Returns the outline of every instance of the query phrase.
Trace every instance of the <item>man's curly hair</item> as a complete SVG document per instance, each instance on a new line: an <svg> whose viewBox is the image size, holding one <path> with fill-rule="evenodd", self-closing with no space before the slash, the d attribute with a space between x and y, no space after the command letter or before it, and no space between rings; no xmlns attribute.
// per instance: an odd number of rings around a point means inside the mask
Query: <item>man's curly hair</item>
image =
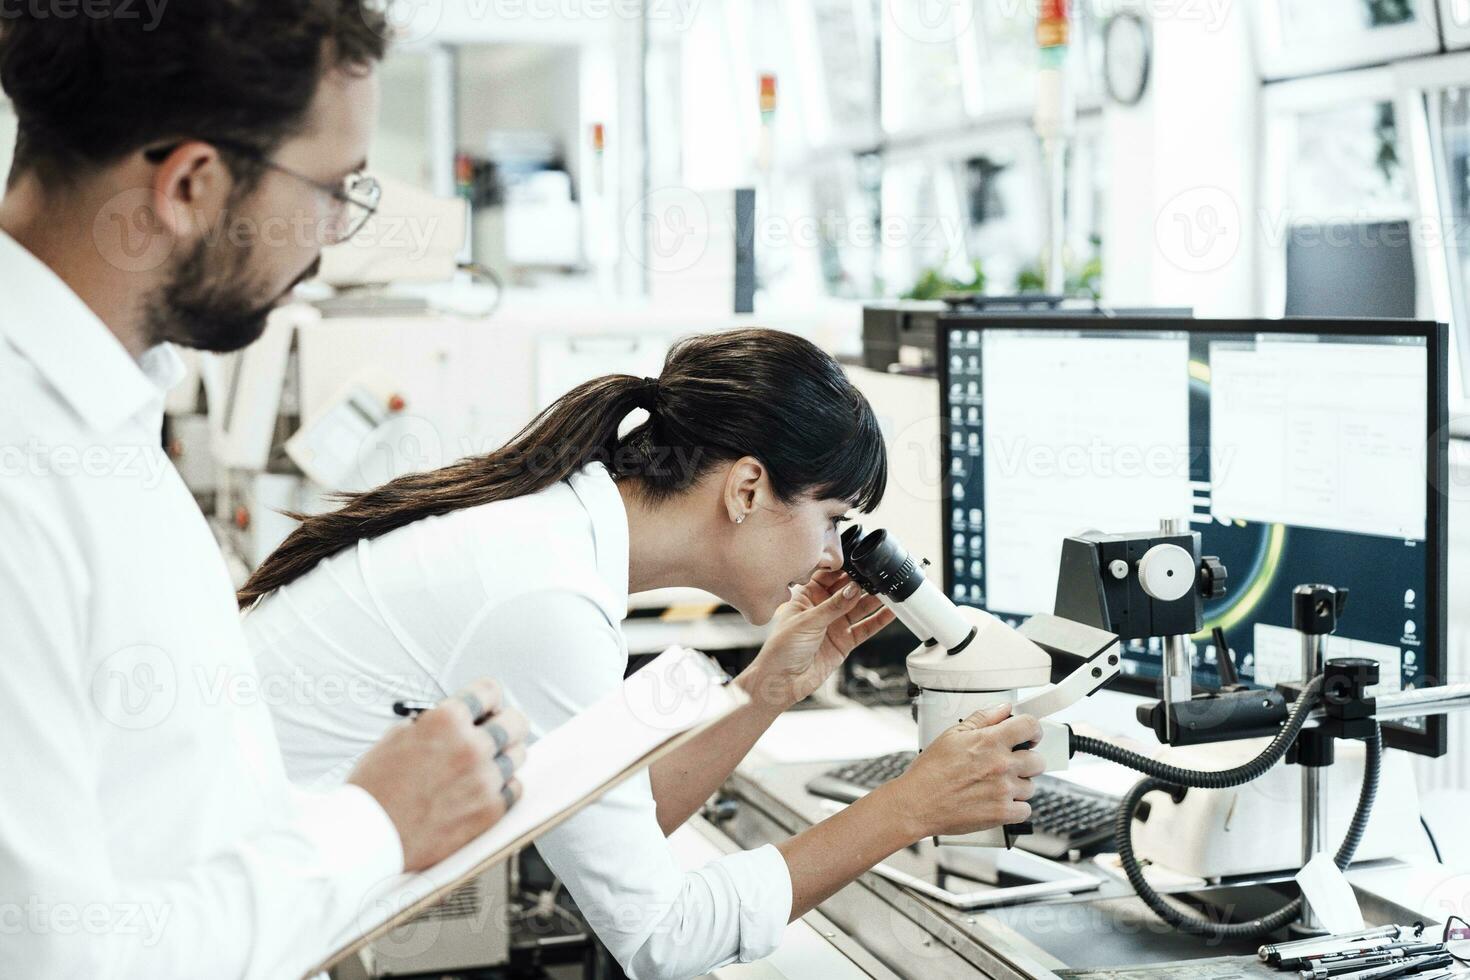
<svg viewBox="0 0 1470 980"><path fill-rule="evenodd" d="M269 153L302 126L322 76L331 69L365 70L384 55L390 28L379 4L365 0L0 0L0 86L13 102L19 125L11 179L33 172L47 187L65 183L147 146L174 139L230 140ZM225 154L234 170L248 170L247 162ZM236 173L243 182L253 179L250 173Z"/></svg>

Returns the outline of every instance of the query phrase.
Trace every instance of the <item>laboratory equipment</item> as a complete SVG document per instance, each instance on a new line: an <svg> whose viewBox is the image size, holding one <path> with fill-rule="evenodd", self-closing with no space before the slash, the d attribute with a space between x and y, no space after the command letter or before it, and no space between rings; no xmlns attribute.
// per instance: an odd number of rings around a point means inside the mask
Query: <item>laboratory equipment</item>
<svg viewBox="0 0 1470 980"><path fill-rule="evenodd" d="M999 703L1011 703L1014 713L1038 718L1043 734L1036 747L1049 771L1065 769L1070 755L1070 729L1046 717L1097 691L1119 671L1115 634L1049 614L1035 615L1018 631L979 609L956 606L925 576L924 569L885 528L865 534L861 525L852 525L843 535L844 568L856 583L882 601L920 642L906 660L911 682L917 690L915 701L921 748L976 711ZM1031 832L1028 824L937 839L940 844L1010 847L1017 835ZM1057 684L1050 684L1055 659L1065 675ZM1021 697L1020 688L1038 688Z"/></svg>
<svg viewBox="0 0 1470 980"><path fill-rule="evenodd" d="M1394 741L1427 753L1442 751L1442 719L1410 707L1437 699L1436 712L1459 706L1463 690L1394 692L1443 681L1444 622L1445 327L1404 321L1108 321L948 314L935 317L945 467L943 592L954 601L983 608L1024 634L1037 613L1122 637L1140 690L1161 682L1164 698L1139 714L1171 749L1220 741L1230 746L1239 764L1220 772L1221 746L1170 762L1136 756L1076 735L1070 745L1148 774L1124 799L1116 830L1128 879L1152 908L1182 931L1221 936L1257 935L1293 922L1312 930L1314 913L1303 899L1249 922L1219 925L1171 912L1139 871L1134 815L1144 794L1169 790L1151 812L1148 831L1182 827L1169 811L1264 777L1291 751L1304 816L1301 848L1287 865L1304 864L1325 846L1328 780L1360 775L1358 802L1335 860L1344 867L1360 849L1382 772L1380 721L1395 725ZM910 657L924 743L924 688L940 686L939 663L957 675L984 645L951 626L915 634L933 641ZM1366 620L1336 632L1337 591L1318 584L1364 561L1363 572L1349 586ZM1149 450L1178 453L1155 467L1117 473L1120 441L1141 461ZM1163 518L1154 536L1076 533L1077 527L1136 527ZM1364 739L1365 747L1344 753L1358 768L1332 773L1335 739ZM1265 525L1256 555L1238 545L1251 524ZM1213 688L1197 696L1192 687L1206 665L1214 668ZM1245 570L1227 596L1224 564ZM1091 450L1070 474L1062 463L1076 449ZM1215 642L1201 659L1194 640L1207 635ZM1238 742L1268 736L1265 752ZM911 611L937 615L927 597ZM1394 792L1392 808L1413 794ZM1059 553L1037 543L1063 541Z"/></svg>
<svg viewBox="0 0 1470 980"><path fill-rule="evenodd" d="M1228 594L1203 596L1203 628L1182 643L1196 690L1220 688L1231 676L1261 692L1300 675L1299 640L1292 628L1292 585L1329 581L1352 591L1354 614L1326 643L1326 656L1369 657L1381 665L1375 693L1426 688L1446 679L1447 429L1447 331L1443 325L1401 320L1231 320L992 316L955 312L937 320L942 453L943 589L955 602L983 609L1014 626L1033 613L1053 611L1062 543L1085 528L1141 529L1173 516L1233 571ZM1123 673L1112 689L1154 695L1165 672L1164 637L1122 638ZM1385 724L1385 744L1434 756L1445 751L1444 719L1402 717Z"/></svg>

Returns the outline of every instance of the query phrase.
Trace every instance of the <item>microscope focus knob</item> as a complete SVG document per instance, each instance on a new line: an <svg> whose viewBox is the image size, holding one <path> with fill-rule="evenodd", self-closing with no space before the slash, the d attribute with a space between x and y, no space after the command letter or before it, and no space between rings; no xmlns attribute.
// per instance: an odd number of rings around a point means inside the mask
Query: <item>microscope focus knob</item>
<svg viewBox="0 0 1470 980"><path fill-rule="evenodd" d="M1199 592L1204 599L1217 599L1225 596L1228 571L1218 557L1212 556L1204 556L1201 561L1199 572Z"/></svg>
<svg viewBox="0 0 1470 980"><path fill-rule="evenodd" d="M1178 600L1189 594L1194 587L1196 569L1193 554L1176 544L1158 544L1148 549L1137 564L1140 584L1146 594L1155 600L1170 602Z"/></svg>

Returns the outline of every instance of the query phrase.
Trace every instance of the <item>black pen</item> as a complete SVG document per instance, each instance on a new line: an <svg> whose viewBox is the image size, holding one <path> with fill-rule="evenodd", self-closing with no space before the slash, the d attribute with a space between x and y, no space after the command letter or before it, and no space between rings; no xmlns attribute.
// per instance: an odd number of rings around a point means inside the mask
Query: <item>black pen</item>
<svg viewBox="0 0 1470 980"><path fill-rule="evenodd" d="M1375 940L1364 940L1358 945L1323 949L1299 956L1284 958L1272 963L1278 970L1293 970L1306 969L1326 960L1337 960L1374 954L1401 944L1394 943L1386 938Z"/></svg>
<svg viewBox="0 0 1470 980"><path fill-rule="evenodd" d="M472 712L481 712L474 722L475 726L489 733L494 742L498 763L503 761L511 765L503 754L510 740L510 735L504 726L497 721L497 711L485 712L476 698L473 705L466 704ZM401 700L393 703L393 710L396 715L416 720L418 716L437 707L437 703L409 700ZM473 699L471 695L460 695L459 700ZM508 780L511 770L505 769L505 775Z"/></svg>
<svg viewBox="0 0 1470 980"><path fill-rule="evenodd" d="M1418 973L1424 970L1450 965L1454 958L1447 952L1403 959L1389 965L1338 975L1338 980L1384 980Z"/></svg>
<svg viewBox="0 0 1470 980"><path fill-rule="evenodd" d="M1363 969L1386 965L1400 959L1445 951L1443 945L1436 943L1394 944L1355 955L1337 955L1321 958L1310 962L1299 972L1304 980L1317 980Z"/></svg>
<svg viewBox="0 0 1470 980"><path fill-rule="evenodd" d="M394 714L403 717L413 718L436 707L434 703L421 701L407 700L394 701L392 706Z"/></svg>
<svg viewBox="0 0 1470 980"><path fill-rule="evenodd" d="M1354 956L1371 956L1395 947L1408 945L1408 943L1396 943L1389 939L1376 940L1364 940L1365 946L1341 946L1337 949L1329 949L1300 956L1291 956L1273 965L1279 970L1309 970L1322 962L1331 962L1337 959L1350 959Z"/></svg>
<svg viewBox="0 0 1470 980"><path fill-rule="evenodd" d="M1416 955L1444 950L1443 943L1406 940L1401 942L1391 942L1362 946L1357 948L1316 953L1294 958L1284 959L1277 965L1281 969L1296 969L1307 970L1321 965L1396 951L1401 951L1401 955Z"/></svg>
<svg viewBox="0 0 1470 980"><path fill-rule="evenodd" d="M420 715L439 706L432 702L408 700L395 701L392 709L397 716L415 719ZM489 724L496 718L496 711L491 711L481 715L473 722L477 727ZM499 725L495 725L497 746L503 748L507 736Z"/></svg>

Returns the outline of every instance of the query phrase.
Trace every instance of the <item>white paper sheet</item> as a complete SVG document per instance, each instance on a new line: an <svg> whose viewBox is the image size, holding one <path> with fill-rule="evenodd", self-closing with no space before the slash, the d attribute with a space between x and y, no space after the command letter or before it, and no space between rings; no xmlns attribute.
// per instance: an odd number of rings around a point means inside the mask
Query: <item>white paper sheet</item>
<svg viewBox="0 0 1470 980"><path fill-rule="evenodd" d="M1365 928L1365 922L1352 887L1329 853L1319 851L1295 877L1313 912L1327 932L1334 935L1358 931Z"/></svg>

